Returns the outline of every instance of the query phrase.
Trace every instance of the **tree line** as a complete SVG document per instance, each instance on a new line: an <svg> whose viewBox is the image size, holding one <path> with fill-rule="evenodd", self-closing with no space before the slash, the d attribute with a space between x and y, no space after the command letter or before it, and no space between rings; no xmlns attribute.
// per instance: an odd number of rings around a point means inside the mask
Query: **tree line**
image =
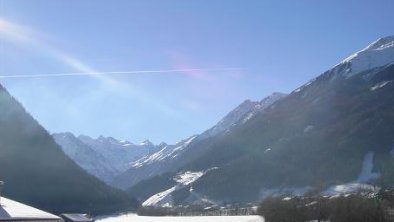
<svg viewBox="0 0 394 222"><path fill-rule="evenodd" d="M297 197L290 198L270 197L266 199L259 205L258 214L264 217L266 222L298 222L311 221L350 222L385 222L394 221L394 190L382 190L376 193L370 192L362 192L351 194L331 196Z"/></svg>

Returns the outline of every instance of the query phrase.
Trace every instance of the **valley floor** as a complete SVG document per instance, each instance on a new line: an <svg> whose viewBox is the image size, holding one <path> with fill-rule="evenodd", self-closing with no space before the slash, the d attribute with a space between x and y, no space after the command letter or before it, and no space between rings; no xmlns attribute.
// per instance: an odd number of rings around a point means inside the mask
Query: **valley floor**
<svg viewBox="0 0 394 222"><path fill-rule="evenodd" d="M206 216L184 217L155 217L139 216L135 214L126 214L124 215L112 216L99 219L95 221L102 222L264 222L263 218L259 216Z"/></svg>

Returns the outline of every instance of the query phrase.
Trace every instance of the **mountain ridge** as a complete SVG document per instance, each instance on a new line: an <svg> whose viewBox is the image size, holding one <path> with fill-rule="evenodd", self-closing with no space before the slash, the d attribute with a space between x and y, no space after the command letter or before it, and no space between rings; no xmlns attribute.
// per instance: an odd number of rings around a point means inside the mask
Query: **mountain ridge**
<svg viewBox="0 0 394 222"><path fill-rule="evenodd" d="M116 177L114 184L118 187L124 189L128 188L138 182L163 173L167 171L172 171L179 167L179 165L187 164L188 160L195 158L205 151L203 150L193 148L195 143L201 143L213 136L225 134L233 127L238 124L244 124L252 116L263 111L276 101L281 99L287 95L283 93L273 93L258 102L247 100L242 103L220 120L219 122L209 129L198 135L192 136L174 145L167 146L157 153L160 157L159 161L155 162L150 160L157 158L153 155L144 157L142 159L135 161L132 165L133 167ZM162 151L162 155L158 153ZM164 152L167 156L163 156Z"/></svg>
<svg viewBox="0 0 394 222"><path fill-rule="evenodd" d="M61 133L54 133L52 136L65 153L90 174L95 176L110 185L124 189L140 181L148 178L175 167L171 163L187 149L190 143L210 137L219 134L224 133L237 123L245 123L250 117L263 110L274 102L286 96L284 93L275 92L259 101L246 100L225 116L214 126L200 134L191 136L175 144L171 145L163 142L158 145L154 145L148 139L137 145L125 140L119 140L112 137L108 137L100 136L95 139L85 135L74 136L71 132ZM140 153L132 157L124 152L131 152L145 149L147 146L149 151ZM121 167L115 166L122 163Z"/></svg>

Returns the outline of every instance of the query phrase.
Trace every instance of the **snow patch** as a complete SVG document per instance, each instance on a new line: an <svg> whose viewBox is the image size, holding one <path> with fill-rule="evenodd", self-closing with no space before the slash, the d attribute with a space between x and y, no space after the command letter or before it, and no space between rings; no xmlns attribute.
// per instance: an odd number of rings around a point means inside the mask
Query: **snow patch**
<svg viewBox="0 0 394 222"><path fill-rule="evenodd" d="M248 113L244 119L243 118L242 123L245 123L246 122L253 117L255 113L251 112L253 113Z"/></svg>
<svg viewBox="0 0 394 222"><path fill-rule="evenodd" d="M302 87L298 88L292 92L297 93L301 91Z"/></svg>
<svg viewBox="0 0 394 222"><path fill-rule="evenodd" d="M172 179L177 182L177 184L169 189L166 190L156 194L150 197L145 201L143 202L142 206L154 206L171 207L173 204L173 200L172 193L177 190L182 188L194 182L204 175L205 172L195 172L187 171L183 173L178 174Z"/></svg>
<svg viewBox="0 0 394 222"><path fill-rule="evenodd" d="M373 186L368 184L358 183L346 183L348 184L344 184L333 186L328 189L323 193L326 195L337 195L349 193L353 193L357 192L361 190L369 190L373 191L377 189Z"/></svg>
<svg viewBox="0 0 394 222"><path fill-rule="evenodd" d="M180 174L177 175L174 179L176 182L184 185L188 185L194 182L200 178L200 177L204 175L204 172L200 171L201 172L195 172L187 171L187 172Z"/></svg>
<svg viewBox="0 0 394 222"><path fill-rule="evenodd" d="M156 194L152 196L142 203L142 206L146 207L147 206L166 206L171 207L173 203L173 198L171 194L172 192L176 190L177 187L175 186L162 192Z"/></svg>
<svg viewBox="0 0 394 222"><path fill-rule="evenodd" d="M177 184L169 189L153 195L143 202L142 206L152 206L171 207L173 204L173 200L172 193L175 191L185 187L186 186L190 185L196 181L200 178L206 173L210 171L218 169L218 167L214 167L203 171L198 171L196 172L188 171L181 173L177 174L173 179ZM197 199L201 201L208 201L210 200L205 200L200 196L194 192L192 187L190 187L190 191L195 199Z"/></svg>
<svg viewBox="0 0 394 222"><path fill-rule="evenodd" d="M372 89L369 90L374 91L375 91L375 90L383 87L387 85L387 84L393 82L391 81L384 81L382 82L381 82L370 88Z"/></svg>

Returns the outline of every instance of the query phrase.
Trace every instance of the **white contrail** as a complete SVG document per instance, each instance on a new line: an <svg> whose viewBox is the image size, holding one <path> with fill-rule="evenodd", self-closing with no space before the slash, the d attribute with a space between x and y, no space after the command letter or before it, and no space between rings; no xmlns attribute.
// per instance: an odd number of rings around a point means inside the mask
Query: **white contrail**
<svg viewBox="0 0 394 222"><path fill-rule="evenodd" d="M48 78L57 77L78 76L89 76L106 75L127 74L134 74L155 73L178 73L194 71L225 71L240 70L240 68L227 68L205 69L199 69L195 68L197 69L181 69L159 70L147 70L127 71L123 71L101 72L83 72L63 73L41 74L35 74L27 75L29 74L17 75L0 75L0 79L11 78Z"/></svg>
<svg viewBox="0 0 394 222"><path fill-rule="evenodd" d="M43 54L53 58L69 66L77 72L71 73L57 73L35 74L17 73L13 74L9 73L0 73L0 80L3 81L16 79L48 78L74 76L90 76L102 82L104 84L99 87L105 87L106 90L116 91L145 103L161 111L166 114L175 118L179 118L183 114L178 110L173 108L163 103L158 99L150 96L146 92L138 90L138 87L132 87L118 80L114 79L112 75L128 75L148 73L175 73L199 71L208 71L241 70L239 69L185 69L163 70L149 70L113 72L112 71L104 72L98 71L81 60L48 43L49 42L58 42L56 41L52 41L50 36L27 27L5 20L0 17L0 40L5 40L12 43L24 45L29 47L32 49L41 51Z"/></svg>

